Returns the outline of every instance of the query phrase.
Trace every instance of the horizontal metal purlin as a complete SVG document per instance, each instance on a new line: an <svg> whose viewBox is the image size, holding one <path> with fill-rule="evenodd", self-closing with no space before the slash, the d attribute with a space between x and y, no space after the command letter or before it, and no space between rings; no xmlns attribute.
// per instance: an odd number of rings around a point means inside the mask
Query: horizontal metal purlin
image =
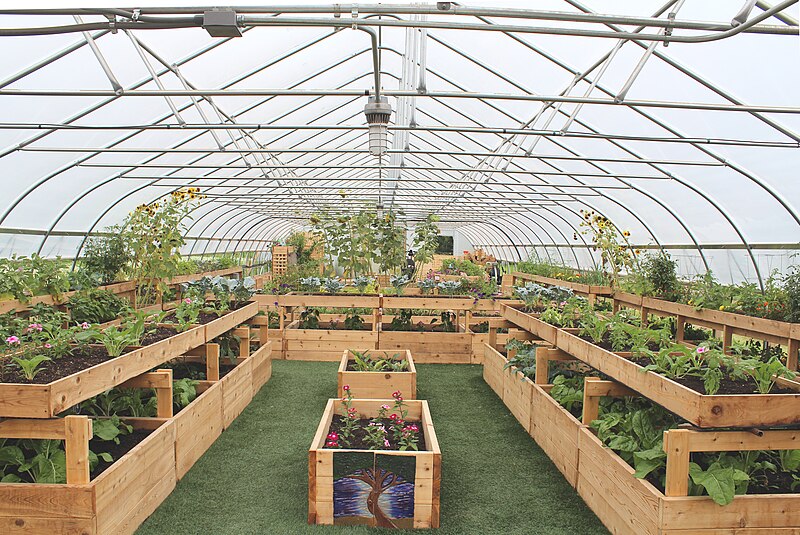
<svg viewBox="0 0 800 535"><path fill-rule="evenodd" d="M389 125L389 130L408 130L418 132L440 132L532 135L547 137L651 142L706 145L724 145L781 148L800 148L800 142L783 142L764 140L745 140L729 138L693 137L664 137L567 131L521 129L517 128L461 126L429 126L425 125L405 126ZM152 130L156 131L223 130L289 130L293 131L304 130L368 130L367 125L324 125L294 124L290 125L253 123L223 124L205 123L198 124L190 123L182 125L170 123L83 125L52 123L0 123L0 130L74 130L78 131L109 130Z"/></svg>
<svg viewBox="0 0 800 535"><path fill-rule="evenodd" d="M383 96L423 98L442 98L527 101L549 103L554 102L558 103L600 105L622 107L635 107L754 113L800 114L800 108L785 106L747 105L645 100L628 100L620 101L606 98L548 95L428 91L424 92L395 90L382 90ZM247 90L227 89L172 89L170 90L135 90L127 91L118 96L124 97L209 97L218 96L247 98L269 96L293 96L297 97L324 96L346 97L364 95L363 90L304 89L297 90L285 89L251 89ZM110 90L69 90L47 89L0 89L0 97L71 97L106 97L117 96L115 92Z"/></svg>
<svg viewBox="0 0 800 535"><path fill-rule="evenodd" d="M651 244L631 244L630 248L634 249L649 250L658 250L662 249L669 250L696 250L699 248L705 250L746 250L746 246L741 243L707 243L698 245L690 244L663 244L659 245ZM585 249L583 245L574 245L562 243L527 243L505 244L486 243L484 244L472 244L476 247L485 247L489 246L496 247L546 247L572 249ZM754 250L777 250L796 251L800 250L800 243L754 243L750 242L750 248Z"/></svg>

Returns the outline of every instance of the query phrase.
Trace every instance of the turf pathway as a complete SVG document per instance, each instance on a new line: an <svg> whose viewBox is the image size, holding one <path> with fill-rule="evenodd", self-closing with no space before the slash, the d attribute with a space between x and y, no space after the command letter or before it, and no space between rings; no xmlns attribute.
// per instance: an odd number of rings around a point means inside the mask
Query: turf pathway
<svg viewBox="0 0 800 535"><path fill-rule="evenodd" d="M363 527L353 528L307 525L307 451L328 398L336 394L336 363L285 361L274 361L273 376L244 412L197 463L157 511L139 528L140 535L159 534L373 534L391 531ZM482 379L482 366L418 365L418 398L428 400L442 453L441 528L431 533L444 535L457 534L600 534L608 532Z"/></svg>

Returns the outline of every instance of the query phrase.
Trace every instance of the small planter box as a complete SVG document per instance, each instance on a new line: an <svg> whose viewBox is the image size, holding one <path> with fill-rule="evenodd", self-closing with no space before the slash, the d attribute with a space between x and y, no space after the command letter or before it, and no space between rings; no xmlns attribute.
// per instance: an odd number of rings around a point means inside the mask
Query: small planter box
<svg viewBox="0 0 800 535"><path fill-rule="evenodd" d="M603 349L563 330L558 333L556 347L584 362L682 417L701 428L743 427L770 427L800 423L800 394L787 394L705 395L701 394L661 375L650 371L645 372L641 366L625 358ZM797 389L797 382L779 380L778 385Z"/></svg>
<svg viewBox="0 0 800 535"><path fill-rule="evenodd" d="M399 451L323 449L325 441L334 413L341 413L341 400L329 399L309 452L309 499L308 524L356 525L361 524L383 527L416 528L439 528L439 515L441 468L441 454L426 401L412 400L408 402L409 420L419 421L424 431L425 445L418 451ZM390 516L379 506L371 512L367 505L368 500L360 490L353 491L354 478L348 477L366 469L379 474L383 470L394 472L395 476L392 487L370 493L399 505L394 509L403 513ZM353 405L367 417L375 417L381 404L392 404L392 400L356 400ZM340 505L352 501L359 510L360 516L348 516Z"/></svg>
<svg viewBox="0 0 800 535"><path fill-rule="evenodd" d="M173 358L200 346L205 342L203 327L197 327L150 345L136 349L120 356L47 384L30 384L0 383L0 417L11 417L46 418L53 417L70 407L105 391L127 380L142 374Z"/></svg>
<svg viewBox="0 0 800 535"><path fill-rule="evenodd" d="M87 485L29 484L0 484L0 533L24 533L49 535L55 533L104 534L131 534L160 504L174 488L176 483L175 460L175 423L171 420L150 419L149 424L158 426L151 434Z"/></svg>
<svg viewBox="0 0 800 535"><path fill-rule="evenodd" d="M708 497L667 497L647 481L633 477L634 470L613 451L605 447L589 428L582 427L578 434L580 461L578 484L577 488L580 495L611 532L625 534L641 534L716 535L724 533L749 534L792 534L800 532L800 494L749 495L736 496L730 504L721 507Z"/></svg>
<svg viewBox="0 0 800 535"><path fill-rule="evenodd" d="M400 391L405 399L416 399L416 378L417 374L412 355L410 350L398 351L409 364L409 370L404 372L373 372L347 371L347 362L352 356L351 350L344 350L338 372L338 382L337 395L343 395L342 386L349 385L351 394L355 397L367 399L386 399L391 398L393 392ZM393 352L387 351L391 356ZM373 354L376 358L379 354Z"/></svg>

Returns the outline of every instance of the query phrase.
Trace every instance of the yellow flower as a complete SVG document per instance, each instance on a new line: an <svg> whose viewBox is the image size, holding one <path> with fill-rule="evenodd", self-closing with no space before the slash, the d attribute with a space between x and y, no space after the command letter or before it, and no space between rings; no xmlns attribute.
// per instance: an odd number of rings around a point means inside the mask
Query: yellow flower
<svg viewBox="0 0 800 535"><path fill-rule="evenodd" d="M691 305L693 304L693 300L689 299L687 304Z"/></svg>
<svg viewBox="0 0 800 535"><path fill-rule="evenodd" d="M725 309L725 305L721 305L719 308L719 310L724 311Z"/></svg>

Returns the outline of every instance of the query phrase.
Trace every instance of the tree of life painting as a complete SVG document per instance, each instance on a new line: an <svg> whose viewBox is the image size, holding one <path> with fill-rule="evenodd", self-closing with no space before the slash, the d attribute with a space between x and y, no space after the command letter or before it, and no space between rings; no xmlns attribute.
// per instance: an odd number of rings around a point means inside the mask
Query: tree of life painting
<svg viewBox="0 0 800 535"><path fill-rule="evenodd" d="M333 468L334 525L365 525L389 528L413 528L414 496L416 461L414 456L388 455L372 452L335 452Z"/></svg>

